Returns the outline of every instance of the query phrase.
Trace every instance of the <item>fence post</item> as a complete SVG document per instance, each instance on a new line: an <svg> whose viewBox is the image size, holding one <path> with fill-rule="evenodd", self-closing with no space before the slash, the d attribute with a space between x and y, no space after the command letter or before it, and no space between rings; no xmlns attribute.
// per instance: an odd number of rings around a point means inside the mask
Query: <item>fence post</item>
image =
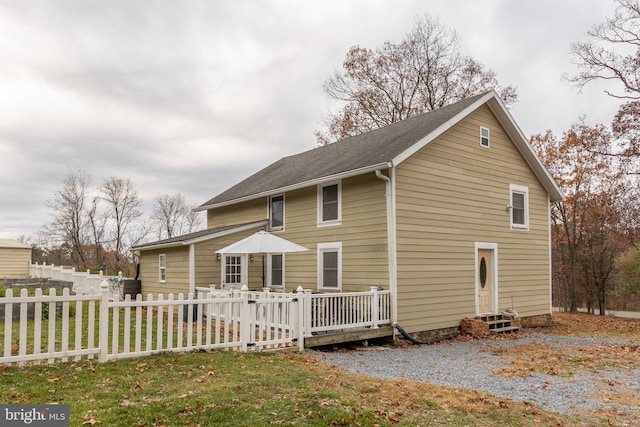
<svg viewBox="0 0 640 427"><path fill-rule="evenodd" d="M304 290L301 285L296 289L297 295L297 323L295 326L297 330L297 334L298 346L299 351L304 351L305 327L305 294Z"/></svg>
<svg viewBox="0 0 640 427"><path fill-rule="evenodd" d="M248 287L244 284L241 289L241 303L240 322L240 326L241 352L247 352L248 345L251 335L251 307L249 303L249 296Z"/></svg>
<svg viewBox="0 0 640 427"><path fill-rule="evenodd" d="M317 322L316 316L318 315L315 313L313 313L312 306L312 290L309 289L305 290L304 305L304 311L305 315L303 320L304 322L305 336L312 336L312 328L314 324L314 318Z"/></svg>
<svg viewBox="0 0 640 427"><path fill-rule="evenodd" d="M370 287L372 295L371 304L372 328L375 329L379 328L379 301L378 286L374 287Z"/></svg>
<svg viewBox="0 0 640 427"><path fill-rule="evenodd" d="M100 285L100 294L99 325L99 344L100 350L98 362L106 362L108 358L108 352L109 324L108 320L109 310L108 302L109 296L109 283L105 280L103 280ZM91 324L89 327L93 327Z"/></svg>

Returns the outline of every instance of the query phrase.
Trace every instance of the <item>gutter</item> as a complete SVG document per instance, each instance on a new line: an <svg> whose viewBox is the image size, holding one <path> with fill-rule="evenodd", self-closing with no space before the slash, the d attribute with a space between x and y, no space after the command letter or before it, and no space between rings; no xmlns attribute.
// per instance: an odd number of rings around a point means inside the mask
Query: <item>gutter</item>
<svg viewBox="0 0 640 427"><path fill-rule="evenodd" d="M186 246L205 241L218 238L235 233L250 230L261 226L265 226L268 222L268 220L260 220L235 227L227 228L221 231L201 236L183 240L177 240L165 243L155 244L154 243L139 245L131 249L139 253L140 251L160 249Z"/></svg>
<svg viewBox="0 0 640 427"><path fill-rule="evenodd" d="M305 188L329 181L337 180L359 175L370 172L373 172L381 168L388 166L389 162L387 162L351 170L345 172L329 175L293 184L287 186L279 187L253 194L232 199L216 203L206 205L202 205L192 210L195 211L204 211L210 209L231 205L242 202L253 200L258 198Z"/></svg>
<svg viewBox="0 0 640 427"><path fill-rule="evenodd" d="M389 171L389 176L383 175L380 169L375 170L375 176L384 181L385 181L386 191L385 197L386 199L387 221L388 257L389 271L389 286L392 300L391 309L391 320L393 325L397 325L397 259L396 236L395 198L395 168L392 162L387 162L387 166Z"/></svg>

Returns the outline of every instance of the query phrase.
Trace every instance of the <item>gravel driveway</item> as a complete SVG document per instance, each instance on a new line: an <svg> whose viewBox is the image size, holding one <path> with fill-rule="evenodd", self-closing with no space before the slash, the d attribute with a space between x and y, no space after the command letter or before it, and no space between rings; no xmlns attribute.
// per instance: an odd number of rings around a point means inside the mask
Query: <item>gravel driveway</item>
<svg viewBox="0 0 640 427"><path fill-rule="evenodd" d="M514 356L497 356L481 350L489 348L499 348L532 343L550 347L583 346L607 343L612 344L638 344L630 341L591 337L571 337L550 335L526 330L512 339L497 340L447 341L432 345L415 346L403 348L369 347L316 353L316 358L349 371L382 378L402 378L476 390L500 397L530 402L548 410L568 414L583 410L604 409L615 409L638 413L639 408L598 401L594 397L605 383L612 384L638 392L640 388L640 369L591 372L579 371L570 376L536 374L526 377L504 377L496 375L495 371L506 365L506 360Z"/></svg>

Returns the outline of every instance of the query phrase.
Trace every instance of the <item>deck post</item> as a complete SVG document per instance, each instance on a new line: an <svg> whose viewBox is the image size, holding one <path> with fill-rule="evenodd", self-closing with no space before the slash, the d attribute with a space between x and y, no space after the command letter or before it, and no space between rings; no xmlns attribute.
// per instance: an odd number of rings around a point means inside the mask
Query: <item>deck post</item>
<svg viewBox="0 0 640 427"><path fill-rule="evenodd" d="M98 342L100 350L99 355L99 362L106 362L108 358L108 349L109 327L108 323L109 307L108 303L109 297L109 283L105 280L103 280L100 285L100 298L99 321L99 328L98 332L99 338ZM93 327L93 325L89 325L89 327Z"/></svg>
<svg viewBox="0 0 640 427"><path fill-rule="evenodd" d="M379 303L378 286L374 287L370 287L372 295L371 304L371 310L372 328L376 329L379 328L379 307L380 307Z"/></svg>
<svg viewBox="0 0 640 427"><path fill-rule="evenodd" d="M251 334L252 325L250 324L251 320L250 312L251 308L249 304L249 293L247 285L243 285L240 292L241 302L240 323L240 328L241 352L247 352L249 340L250 340Z"/></svg>
<svg viewBox="0 0 640 427"><path fill-rule="evenodd" d="M296 327L298 348L300 352L304 351L305 329L305 292L301 285L296 289L297 297L297 319L295 329Z"/></svg>
<svg viewBox="0 0 640 427"><path fill-rule="evenodd" d="M314 319L316 315L312 312L312 290L306 289L304 297L304 311L305 315L303 320L304 322L304 336L307 337L312 335L312 328L314 324Z"/></svg>

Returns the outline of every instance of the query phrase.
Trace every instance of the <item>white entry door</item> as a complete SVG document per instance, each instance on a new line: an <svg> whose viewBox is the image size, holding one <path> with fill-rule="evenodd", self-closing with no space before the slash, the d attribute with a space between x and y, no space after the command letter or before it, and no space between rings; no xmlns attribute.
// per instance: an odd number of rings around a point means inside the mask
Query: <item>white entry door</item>
<svg viewBox="0 0 640 427"><path fill-rule="evenodd" d="M221 274L222 287L225 289L230 288L235 289L239 289L247 283L246 255L242 254L225 254L223 257L224 261Z"/></svg>
<svg viewBox="0 0 640 427"><path fill-rule="evenodd" d="M478 306L479 314L493 313L493 299L494 285L493 258L494 254L492 249L478 249L477 260L477 280Z"/></svg>

